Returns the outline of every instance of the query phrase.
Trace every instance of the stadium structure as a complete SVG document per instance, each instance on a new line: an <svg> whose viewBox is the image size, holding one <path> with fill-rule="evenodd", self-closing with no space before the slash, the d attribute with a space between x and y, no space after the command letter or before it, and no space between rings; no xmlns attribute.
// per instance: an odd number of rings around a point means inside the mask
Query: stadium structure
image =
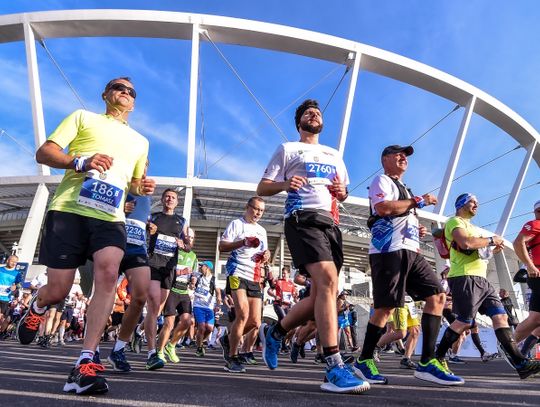
<svg viewBox="0 0 540 407"><path fill-rule="evenodd" d="M470 84L434 68L399 55L346 39L286 26L226 17L161 11L125 10L69 10L6 15L0 17L0 43L24 42L36 149L46 140L36 43L44 39L87 37L133 37L174 39L191 42L190 82L187 145L187 164L184 178L155 177L158 187L154 197L155 206L159 210L159 196L165 188L173 187L179 191L182 203L178 210L197 232L196 251L200 258L209 259L223 267L226 256L217 250L220 234L229 221L242 215L245 203L254 193L256 185L251 183L206 179L194 175L198 99L199 49L201 41L211 41L222 44L232 44L301 55L342 65L351 70L337 148L343 154L346 147L352 108L355 102L355 93L359 72L366 71L417 87L463 107L463 115L438 193L438 203L433 212L418 210L421 221L430 231L433 224L443 224L446 219L443 213L472 116L479 115L505 132L527 150L495 232L500 235L504 234L532 159L540 164L540 152L536 147L539 136L536 130L519 115L498 100ZM32 264L26 279L32 278L39 270L37 259L40 232L48 203L61 179L61 175L51 175L49 167L38 165L38 175L0 176L0 251L10 252L14 249L22 261ZM344 234L345 265L340 277L340 287L355 290L361 295L369 295L369 276L368 249L370 233L366 225L369 204L366 198L350 196L342 206L341 227ZM277 268L290 263L290 257L283 233L283 194L267 199L267 210L261 223L267 228L273 264ZM498 287L506 288L513 294L515 303L524 304L510 278L519 264L509 241L506 248L490 262L488 278ZM445 264L435 253L432 239L429 235L422 244L422 250L432 265L440 271ZM224 281L224 271L217 267L219 278Z"/></svg>

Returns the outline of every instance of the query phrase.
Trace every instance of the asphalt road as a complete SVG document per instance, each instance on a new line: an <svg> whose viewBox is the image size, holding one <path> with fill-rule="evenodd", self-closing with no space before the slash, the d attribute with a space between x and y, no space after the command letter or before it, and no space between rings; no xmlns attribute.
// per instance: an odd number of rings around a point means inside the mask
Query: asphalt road
<svg viewBox="0 0 540 407"><path fill-rule="evenodd" d="M440 387L415 379L412 371L399 369L399 359L397 355L385 354L379 366L381 371L389 377L390 384L382 386L374 386L366 393L359 395L342 395L323 393L319 389L323 376L323 368L313 362L314 353L307 352L307 357L294 366L284 354L280 359L280 367L275 371L270 371L261 364L249 368L247 373L234 375L223 370L223 363L220 350L209 351L204 359L194 356L194 349L183 349L179 351L181 362L175 365L169 363L162 370L150 372L144 370L145 354L128 353L128 358L134 368L130 374L116 374L109 367L105 373L109 383L109 392L105 395L93 397L67 394L62 392L63 385L79 351L79 344L70 344L62 348L57 347L44 350L35 345L23 346L11 340L0 342L0 406L52 405L57 406L120 406L171 406L175 405L210 406L310 406L356 406L360 404L380 406L468 406L472 405L493 406L540 406L540 377L522 381L503 360L498 359L485 363L470 358L465 365L452 365L454 372L465 377L466 385L456 388ZM102 355L108 355L110 344L103 344ZM261 360L260 353L255 356Z"/></svg>

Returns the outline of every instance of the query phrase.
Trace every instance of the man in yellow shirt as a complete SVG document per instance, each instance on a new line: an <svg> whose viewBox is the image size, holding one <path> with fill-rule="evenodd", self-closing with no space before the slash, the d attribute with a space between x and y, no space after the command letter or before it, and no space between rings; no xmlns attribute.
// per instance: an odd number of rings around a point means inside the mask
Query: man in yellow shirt
<svg viewBox="0 0 540 407"><path fill-rule="evenodd" d="M35 157L38 162L54 168L65 169L65 174L51 202L44 226L40 250L40 263L47 266L48 284L41 287L18 326L18 336L21 344L30 344L34 339L47 308L65 298L72 287L76 269L90 259L94 261L94 294L87 313L86 332L81 353L64 386L64 391L80 394L104 393L108 391L107 381L97 374L105 368L95 359L95 352L113 305L119 266L124 254L126 239L124 207L125 198L128 192L137 195L150 195L154 192L155 182L143 176L148 152L149 143L145 138L127 125L128 114L133 111L136 94L130 79L125 77L111 80L101 94L106 106L106 114L97 114L83 110L77 110L66 118L38 150Z"/></svg>
<svg viewBox="0 0 540 407"><path fill-rule="evenodd" d="M453 302L453 312L457 315L456 319L445 331L436 352L436 357L442 360L454 342L459 339L462 332L475 326L475 317L478 312L491 317L496 336L506 356L519 375L523 379L540 372L540 362L526 359L519 351L513 338L511 329L508 324L506 312L495 290L486 278L488 261L492 254L503 249L504 241L500 236L482 236L481 232L471 223L471 219L477 214L478 204L477 197L469 193L465 193L458 196L455 203L456 215L448 220L445 226L445 238L450 251L450 271L448 275L448 282Z"/></svg>

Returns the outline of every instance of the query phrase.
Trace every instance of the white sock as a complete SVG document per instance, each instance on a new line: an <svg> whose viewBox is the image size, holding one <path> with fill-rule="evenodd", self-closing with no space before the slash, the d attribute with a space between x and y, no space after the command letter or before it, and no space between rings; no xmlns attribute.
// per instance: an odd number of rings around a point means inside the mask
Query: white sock
<svg viewBox="0 0 540 407"><path fill-rule="evenodd" d="M113 352L120 351L118 350L123 350L126 344L126 342L119 339L118 339L115 344L114 347Z"/></svg>
<svg viewBox="0 0 540 407"><path fill-rule="evenodd" d="M329 368L331 368L337 365L343 364L342 358L340 353L338 351L337 353L325 357L326 362Z"/></svg>
<svg viewBox="0 0 540 407"><path fill-rule="evenodd" d="M148 359L150 359L155 353L156 355L156 349L151 349L153 350L149 350L148 353Z"/></svg>
<svg viewBox="0 0 540 407"><path fill-rule="evenodd" d="M59 342L64 342L65 326L63 325L59 327L58 336L59 334Z"/></svg>
<svg viewBox="0 0 540 407"><path fill-rule="evenodd" d="M78 359L75 366L78 367L83 359L89 359L92 361L94 356L94 352L90 350L82 350Z"/></svg>

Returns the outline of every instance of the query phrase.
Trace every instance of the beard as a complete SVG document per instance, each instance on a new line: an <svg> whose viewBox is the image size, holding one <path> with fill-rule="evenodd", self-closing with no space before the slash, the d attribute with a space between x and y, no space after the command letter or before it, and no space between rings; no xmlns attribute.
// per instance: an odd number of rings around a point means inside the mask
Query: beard
<svg viewBox="0 0 540 407"><path fill-rule="evenodd" d="M323 128L323 124L315 125L317 126L312 125L307 122L302 122L304 123L300 123L300 128L304 131L314 134L319 134L322 132Z"/></svg>

